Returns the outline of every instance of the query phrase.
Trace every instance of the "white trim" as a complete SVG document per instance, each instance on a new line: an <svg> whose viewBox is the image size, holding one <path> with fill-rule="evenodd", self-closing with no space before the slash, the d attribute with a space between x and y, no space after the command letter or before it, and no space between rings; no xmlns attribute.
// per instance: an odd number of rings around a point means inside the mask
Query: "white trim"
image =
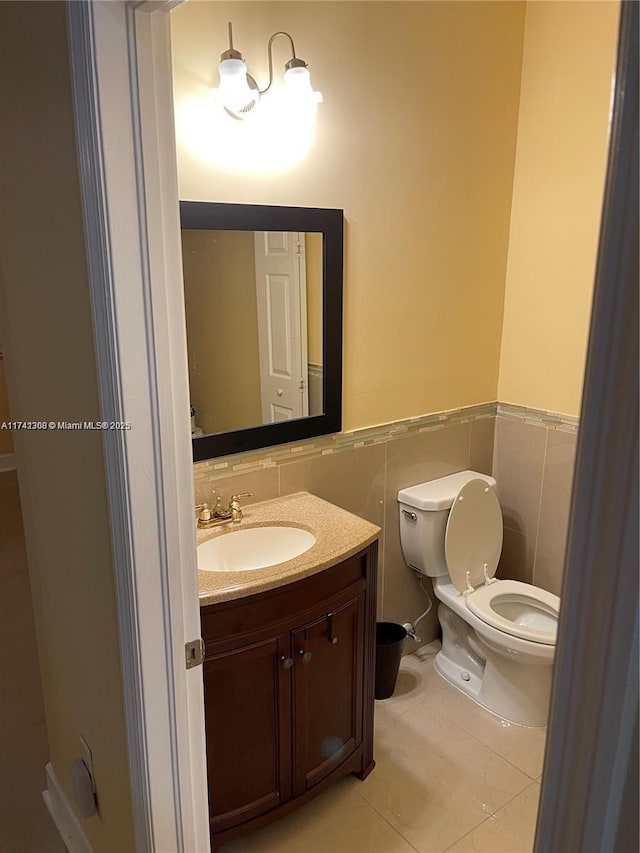
<svg viewBox="0 0 640 853"><path fill-rule="evenodd" d="M15 454L10 453L8 454L0 454L0 473L16 470Z"/></svg>
<svg viewBox="0 0 640 853"><path fill-rule="evenodd" d="M183 842L185 850L204 851L210 847L203 684L201 668L185 669L184 644L200 636L200 620L194 514L194 493L186 328L173 99L170 28L168 14L146 14L136 12L137 67L139 72L141 161L144 165L148 258L154 329L158 416L163 440L162 457L164 513L169 522L165 531L168 565L179 569L168 573L168 596L173 606L172 629L182 632L173 644L176 723L183 739L177 751L182 801ZM163 13L178 4L162 7ZM134 347L131 357L138 357Z"/></svg>
<svg viewBox="0 0 640 853"><path fill-rule="evenodd" d="M79 158L102 420L131 422L132 430L103 434L121 650L121 661L136 851L207 851L209 847L202 670L185 670L184 643L199 636L199 622L188 400L186 341L182 302L176 167L173 134L169 25L166 5L139 8L119 2L68 2L69 36Z"/></svg>
<svg viewBox="0 0 640 853"><path fill-rule="evenodd" d="M41 793L47 809L69 853L93 853L93 850L82 828L59 783L52 766L49 762L45 769L47 788Z"/></svg>
<svg viewBox="0 0 640 853"><path fill-rule="evenodd" d="M153 12L169 12L173 9L183 4L187 0L131 0L130 7L136 11Z"/></svg>

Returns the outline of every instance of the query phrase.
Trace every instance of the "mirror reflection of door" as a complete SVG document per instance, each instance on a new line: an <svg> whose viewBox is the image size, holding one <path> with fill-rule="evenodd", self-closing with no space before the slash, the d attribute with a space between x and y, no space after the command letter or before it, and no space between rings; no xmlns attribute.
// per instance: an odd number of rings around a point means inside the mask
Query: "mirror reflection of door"
<svg viewBox="0 0 640 853"><path fill-rule="evenodd" d="M191 403L193 407L192 430L194 437L323 414L323 399L322 307L323 299L323 233L264 232L182 228L183 265Z"/></svg>
<svg viewBox="0 0 640 853"><path fill-rule="evenodd" d="M271 423L309 415L307 350L306 261L304 233L296 232L265 231L254 233L256 281L262 423Z"/></svg>

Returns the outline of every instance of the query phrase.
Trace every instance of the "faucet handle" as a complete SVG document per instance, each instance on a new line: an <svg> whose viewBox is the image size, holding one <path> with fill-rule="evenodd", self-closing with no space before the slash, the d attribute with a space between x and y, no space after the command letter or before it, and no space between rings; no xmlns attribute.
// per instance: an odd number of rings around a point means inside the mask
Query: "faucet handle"
<svg viewBox="0 0 640 853"><path fill-rule="evenodd" d="M233 522L237 524L243 519L243 513L240 504L240 500L243 500L252 496L252 493L247 492L234 495L230 498L229 509L232 515Z"/></svg>
<svg viewBox="0 0 640 853"><path fill-rule="evenodd" d="M244 492L246 493L235 494L231 496L230 503L238 502L241 500L245 500L252 497L252 493L248 492Z"/></svg>
<svg viewBox="0 0 640 853"><path fill-rule="evenodd" d="M212 514L209 506L207 502L199 504L194 507L198 513L198 522L206 522L211 520Z"/></svg>

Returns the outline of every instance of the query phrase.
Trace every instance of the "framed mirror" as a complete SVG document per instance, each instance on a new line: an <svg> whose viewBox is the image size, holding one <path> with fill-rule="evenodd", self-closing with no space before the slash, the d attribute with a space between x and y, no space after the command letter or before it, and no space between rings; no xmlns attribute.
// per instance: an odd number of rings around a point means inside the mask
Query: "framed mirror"
<svg viewBox="0 0 640 853"><path fill-rule="evenodd" d="M193 461L197 461L341 431L342 419L343 210L180 201L180 207L193 449Z"/></svg>

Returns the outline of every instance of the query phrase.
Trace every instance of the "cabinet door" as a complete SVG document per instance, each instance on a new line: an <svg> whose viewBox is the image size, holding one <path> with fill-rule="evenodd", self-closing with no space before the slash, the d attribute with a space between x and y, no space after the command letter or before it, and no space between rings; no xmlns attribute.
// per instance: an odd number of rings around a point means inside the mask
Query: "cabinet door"
<svg viewBox="0 0 640 853"><path fill-rule="evenodd" d="M327 775L359 746L362 740L363 620L364 595L361 595L331 613L327 613L293 633L294 681L294 793L299 794L310 788Z"/></svg>
<svg viewBox="0 0 640 853"><path fill-rule="evenodd" d="M281 804L291 796L291 693L292 663L290 656L290 635L286 634L269 640L212 657L204 662L205 709L209 798L211 823L213 831L219 831L244 822Z"/></svg>

